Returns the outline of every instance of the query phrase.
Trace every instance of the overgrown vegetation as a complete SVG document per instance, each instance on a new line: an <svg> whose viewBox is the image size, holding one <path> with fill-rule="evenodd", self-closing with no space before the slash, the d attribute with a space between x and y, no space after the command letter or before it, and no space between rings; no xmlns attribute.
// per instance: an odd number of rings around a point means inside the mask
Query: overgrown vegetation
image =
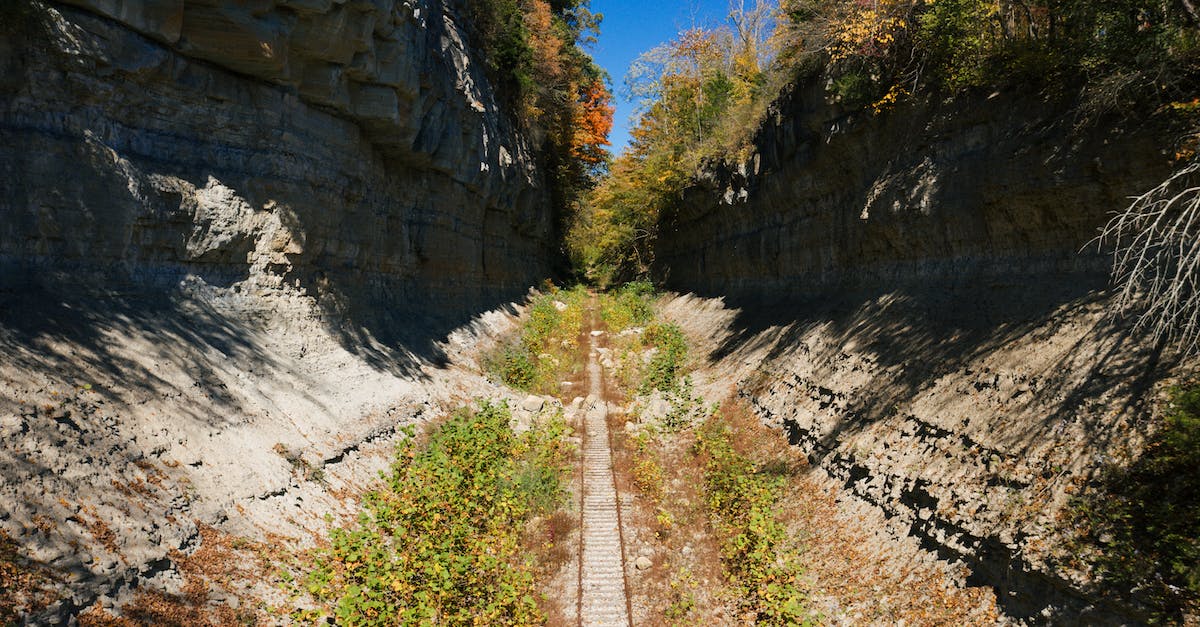
<svg viewBox="0 0 1200 627"><path fill-rule="evenodd" d="M586 290L580 285L564 291L551 286L546 293L536 296L530 303L528 313L517 338L499 348L484 359L484 366L497 380L517 389L534 392L550 392L556 389L563 376L578 370L581 366L577 349L580 335L583 329L583 303L588 297Z"/></svg>
<svg viewBox="0 0 1200 627"><path fill-rule="evenodd" d="M674 624L690 624L699 619L693 567L721 574L730 586L724 592L705 591L711 604L716 596L736 604L740 623L771 625L806 625L813 617L805 607L799 546L789 541L787 529L775 510L790 475L759 465L734 451L729 428L715 407L708 408L695 392L687 370L688 342L680 326L658 320L651 304L652 287L639 283L611 290L603 296L602 307L607 317L624 325L624 343L609 342L627 355L620 361L636 364L630 392L636 389L635 418L618 439L622 468L641 497L642 515L653 527L657 541L673 553L708 533L708 519L717 532L709 563L695 559L671 560L675 569L660 587L667 602L661 608L661 618ZM629 321L638 320L640 333L627 333L635 328Z"/></svg>
<svg viewBox="0 0 1200 627"><path fill-rule="evenodd" d="M619 336L628 331L636 331L635 339L613 340L611 347L622 362L632 365L625 374L625 383L636 382L634 386L639 393L646 394L655 391L671 394L680 391L688 351L686 339L678 325L656 321L652 302L656 295L652 284L643 280L629 282L603 293L600 304L601 316L610 332ZM649 361L644 361L639 358L649 348Z"/></svg>
<svg viewBox="0 0 1200 627"><path fill-rule="evenodd" d="M573 259L590 280L605 284L646 274L653 262L657 224L661 215L672 210L704 161L740 161L769 104L785 85L803 79L824 83L828 98L849 110L880 114L917 94L1010 86L1080 95L1080 118L1096 118L1109 111L1146 115L1158 110L1178 114L1197 101L1196 83L1200 73L1200 16L1193 0L826 0L760 0L736 4L724 25L682 31L676 39L642 55L626 77L627 88L641 103L631 148L613 163L610 176L591 191L568 236ZM1169 148L1184 158L1195 155L1198 135L1194 131Z"/></svg>
<svg viewBox="0 0 1200 627"><path fill-rule="evenodd" d="M746 617L761 625L812 625L813 618L805 606L805 596L798 584L802 570L798 548L790 544L786 528L779 520L776 503L788 478L770 472L734 450L729 429L717 415L697 429L695 451L703 460L707 505L721 539L723 561L730 580L736 590Z"/></svg>
<svg viewBox="0 0 1200 627"><path fill-rule="evenodd" d="M384 487L366 495L356 524L331 531L328 547L317 551L314 569L299 583L320 605L319 609L296 612L295 619L314 624L332 617L340 625L482 624L491 625L533 625L544 621L534 587L534 574L521 549L521 532L527 520L535 513L553 511L565 497L562 479L568 462L563 438L567 429L560 416L517 437L509 428L510 414L505 406L483 403L478 411L461 411L432 433L427 444L419 449L410 435L400 447Z"/></svg>
<svg viewBox="0 0 1200 627"><path fill-rule="evenodd" d="M646 393L655 390L663 392L673 392L677 390L687 354L687 343L682 331L676 324L656 322L646 327L642 334L642 343L654 350L653 354L643 373L640 391Z"/></svg>
<svg viewBox="0 0 1200 627"><path fill-rule="evenodd" d="M1131 600L1150 609L1156 622L1172 623L1180 620L1185 609L1195 613L1200 607L1200 477L1195 470L1200 467L1200 383L1172 389L1164 423L1152 437L1140 458L1127 468L1114 468L1104 477L1098 490L1090 497L1076 503L1076 522L1082 526L1084 538L1095 548L1090 554L1105 587L1131 596Z"/></svg>
<svg viewBox="0 0 1200 627"><path fill-rule="evenodd" d="M605 285L645 275L653 259L653 244L658 216L670 207L704 155L717 152L729 137L744 136L747 108L764 101L756 95L763 93L766 77L762 69L771 56L766 40L772 7L761 1L754 8L734 11L729 25L713 29L694 28L681 33L678 39L642 54L631 68L625 84L639 102L639 121L631 133L634 139L629 149L613 163L610 174L592 191L569 231L568 245L573 261L589 280Z"/></svg>
<svg viewBox="0 0 1200 627"><path fill-rule="evenodd" d="M600 310L601 317L609 333L620 333L632 327L644 325L652 319L654 314L652 302L655 292L653 285L645 280L626 283L603 294Z"/></svg>

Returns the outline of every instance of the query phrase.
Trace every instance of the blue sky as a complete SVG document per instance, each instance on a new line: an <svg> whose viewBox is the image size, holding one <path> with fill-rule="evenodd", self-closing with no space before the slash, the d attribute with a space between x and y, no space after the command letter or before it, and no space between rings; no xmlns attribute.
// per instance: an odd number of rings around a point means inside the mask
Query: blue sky
<svg viewBox="0 0 1200 627"><path fill-rule="evenodd" d="M624 77L630 63L641 53L674 38L680 30L696 25L713 25L723 22L728 12L728 0L591 0L591 11L604 14L599 41L590 51L598 64L605 68L611 76L617 110L614 116L614 127L610 137L614 154L619 154L628 143L630 120L634 108L622 96Z"/></svg>

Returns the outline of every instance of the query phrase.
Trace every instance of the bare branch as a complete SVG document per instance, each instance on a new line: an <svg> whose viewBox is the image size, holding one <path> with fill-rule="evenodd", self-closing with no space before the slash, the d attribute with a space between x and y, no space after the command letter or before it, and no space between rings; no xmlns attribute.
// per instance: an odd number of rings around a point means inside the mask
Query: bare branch
<svg viewBox="0 0 1200 627"><path fill-rule="evenodd" d="M1094 242L1102 246L1111 246L1113 257L1113 280L1118 289L1115 301L1118 312L1140 312L1136 328L1147 331L1153 340L1165 339L1177 345L1186 357L1196 354L1200 348L1200 161L1182 168L1158 186L1135 198L1127 208L1113 217Z"/></svg>

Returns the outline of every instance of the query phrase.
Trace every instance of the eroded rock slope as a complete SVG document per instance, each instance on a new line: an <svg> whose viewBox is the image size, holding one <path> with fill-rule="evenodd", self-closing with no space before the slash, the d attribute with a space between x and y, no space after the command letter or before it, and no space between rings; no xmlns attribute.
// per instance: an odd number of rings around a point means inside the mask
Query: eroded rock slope
<svg viewBox="0 0 1200 627"><path fill-rule="evenodd" d="M511 325L507 302L518 297L556 263L552 210L536 158L503 113L464 25L465 4L453 1L20 1L0 6L0 529L33 565L53 572L51 604L28 616L35 623L64 620L95 603L117 607L146 592L181 595L190 583L179 561L203 542L205 528L261 540L279 533L301 544L386 465L398 426L434 417L451 405L495 393L470 358L478 344ZM200 601L237 608L236 596L217 585Z"/></svg>
<svg viewBox="0 0 1200 627"><path fill-rule="evenodd" d="M1082 123L1075 103L1027 93L999 93L909 104L884 115L850 114L827 102L819 85L807 85L777 102L745 162L711 167L660 226L659 269L676 291L696 293L671 304L671 313L705 349L719 380L734 381L758 414L804 451L819 472L883 514L893 535L914 537L929 551L970 568L969 584L994 586L1000 606L1015 620L1069 624L1136 623L1146 619L1139 608L1106 600L1069 542L1070 501L1110 463L1126 461L1138 453L1159 382L1171 375L1170 359L1121 321L1107 317L1107 258L1086 246L1108 215L1168 174L1170 133L1145 119Z"/></svg>

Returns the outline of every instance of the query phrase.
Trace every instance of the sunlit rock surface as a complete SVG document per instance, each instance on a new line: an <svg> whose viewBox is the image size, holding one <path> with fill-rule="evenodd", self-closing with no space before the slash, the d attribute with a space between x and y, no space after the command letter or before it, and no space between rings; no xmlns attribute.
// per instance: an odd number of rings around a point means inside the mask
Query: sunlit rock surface
<svg viewBox="0 0 1200 627"><path fill-rule="evenodd" d="M471 358L479 344L512 327L509 303L551 270L556 250L550 205L538 164L499 106L464 24L460 2L86 0L64 3L18 1L0 6L0 528L26 557L58 574L53 602L30 617L35 624L63 620L94 604L117 607L146 592L176 595L195 582L181 560L215 533L261 540L279 534L295 547L306 543L389 463L399 426L428 419L473 397L503 395L483 379ZM210 602L233 608L239 593L260 600L279 594L261 574L259 590L212 588Z"/></svg>

